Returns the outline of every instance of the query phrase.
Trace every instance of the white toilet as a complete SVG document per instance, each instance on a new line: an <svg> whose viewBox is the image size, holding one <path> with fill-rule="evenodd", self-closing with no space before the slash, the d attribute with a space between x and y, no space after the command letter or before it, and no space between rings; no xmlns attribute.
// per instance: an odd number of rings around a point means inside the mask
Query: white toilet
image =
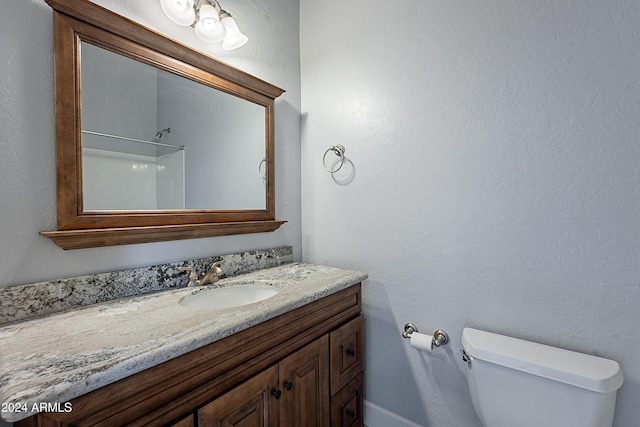
<svg viewBox="0 0 640 427"><path fill-rule="evenodd" d="M612 427L617 391L623 383L623 375L617 362L602 358L544 345L470 328L464 328L462 336L463 358L468 362L467 377L473 405L477 414L485 427Z"/></svg>

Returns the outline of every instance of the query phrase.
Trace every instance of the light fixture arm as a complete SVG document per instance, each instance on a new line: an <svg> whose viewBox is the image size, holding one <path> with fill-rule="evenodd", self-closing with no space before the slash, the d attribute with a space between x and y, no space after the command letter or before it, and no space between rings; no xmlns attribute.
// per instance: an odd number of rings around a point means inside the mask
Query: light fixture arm
<svg viewBox="0 0 640 427"><path fill-rule="evenodd" d="M220 15L222 15L223 13L227 13L221 8L221 6L217 0L205 0L207 1L217 10ZM222 16L221 17L222 19Z"/></svg>
<svg viewBox="0 0 640 427"><path fill-rule="evenodd" d="M202 4L206 3L210 5L215 8L219 15L220 19L227 17L232 17L232 15L228 12L223 9L220 4L217 0L197 0L194 4L194 8L196 12L196 18L191 26L194 28L199 19L199 11Z"/></svg>
<svg viewBox="0 0 640 427"><path fill-rule="evenodd" d="M232 15L223 9L217 0L199 0L202 1L206 1L210 3L216 10L218 13L221 20L226 17L232 17Z"/></svg>
<svg viewBox="0 0 640 427"><path fill-rule="evenodd" d="M194 21L190 26L195 28L196 25L200 19L200 9L203 4L207 4L214 7L219 16L221 20L222 16L223 18L222 13L226 13L221 7L217 0L195 0L193 7L195 11L195 17Z"/></svg>

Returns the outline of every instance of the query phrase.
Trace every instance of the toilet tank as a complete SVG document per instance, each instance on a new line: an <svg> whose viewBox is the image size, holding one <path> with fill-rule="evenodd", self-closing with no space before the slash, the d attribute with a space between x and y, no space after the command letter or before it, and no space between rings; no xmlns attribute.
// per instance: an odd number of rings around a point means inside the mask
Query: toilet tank
<svg viewBox="0 0 640 427"><path fill-rule="evenodd" d="M462 335L462 344L468 358L467 377L473 405L485 427L612 427L617 390L624 383L619 364L615 361L466 327Z"/></svg>

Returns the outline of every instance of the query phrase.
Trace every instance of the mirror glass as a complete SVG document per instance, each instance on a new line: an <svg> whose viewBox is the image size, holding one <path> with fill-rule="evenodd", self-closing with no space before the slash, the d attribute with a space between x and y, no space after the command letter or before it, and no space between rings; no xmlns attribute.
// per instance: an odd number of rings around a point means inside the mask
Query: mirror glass
<svg viewBox="0 0 640 427"><path fill-rule="evenodd" d="M220 210L265 209L267 201L266 188L266 111L264 106L83 41L80 43L82 156L82 208L86 211Z"/></svg>

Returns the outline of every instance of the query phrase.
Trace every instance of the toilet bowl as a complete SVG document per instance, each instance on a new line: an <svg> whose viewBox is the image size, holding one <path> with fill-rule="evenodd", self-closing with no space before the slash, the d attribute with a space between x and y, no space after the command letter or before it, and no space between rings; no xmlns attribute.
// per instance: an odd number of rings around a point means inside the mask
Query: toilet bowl
<svg viewBox="0 0 640 427"><path fill-rule="evenodd" d="M623 383L623 376L618 363L611 360L492 333L470 328L464 328L462 336L464 359L467 363L467 379L474 409L485 427L612 427L617 391Z"/></svg>

